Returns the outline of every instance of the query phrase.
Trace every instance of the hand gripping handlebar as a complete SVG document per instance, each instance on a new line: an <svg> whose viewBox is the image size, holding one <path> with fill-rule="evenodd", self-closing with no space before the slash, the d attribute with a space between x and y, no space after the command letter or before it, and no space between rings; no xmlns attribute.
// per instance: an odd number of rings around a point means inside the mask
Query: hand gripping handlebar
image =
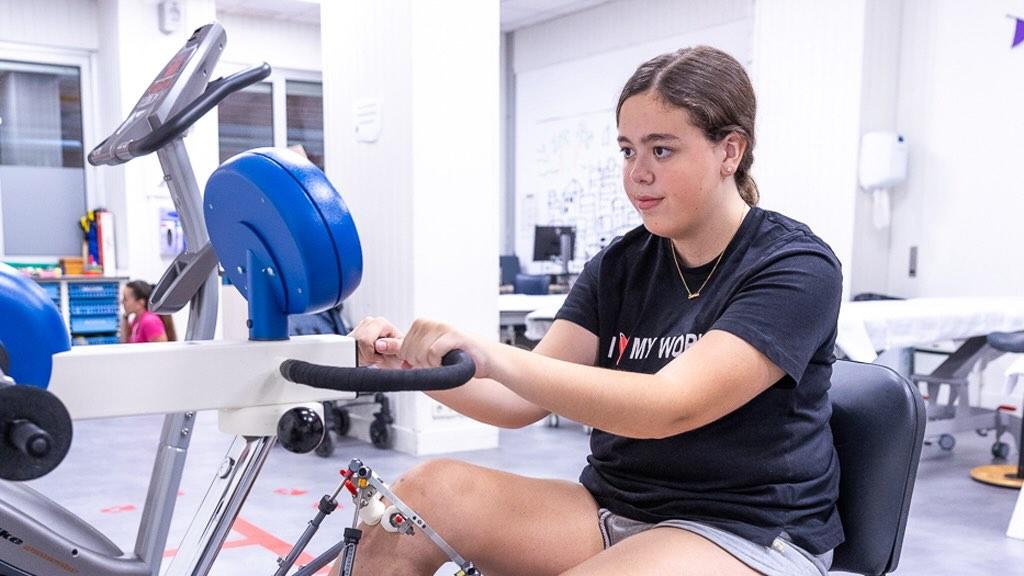
<svg viewBox="0 0 1024 576"><path fill-rule="evenodd" d="M471 357L462 350L454 350L443 356L441 367L400 370L377 370L361 368L326 366L290 359L283 362L280 367L281 374L288 381L332 390L356 392L383 392L445 390L461 386L470 380L475 373L476 367Z"/></svg>

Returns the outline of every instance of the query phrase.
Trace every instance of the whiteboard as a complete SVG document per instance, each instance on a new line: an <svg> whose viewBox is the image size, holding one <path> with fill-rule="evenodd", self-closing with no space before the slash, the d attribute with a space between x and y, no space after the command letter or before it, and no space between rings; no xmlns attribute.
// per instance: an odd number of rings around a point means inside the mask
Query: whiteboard
<svg viewBox="0 0 1024 576"><path fill-rule="evenodd" d="M626 197L622 183L622 159L618 146L614 110L622 87L639 64L659 54L698 44L710 45L728 52L749 68L753 29L751 20L741 20L644 44L618 49L582 59L518 73L516 77L515 192L516 252L527 269L536 272L548 271L543 264L532 263L534 227L538 225L575 225L577 232L574 260L579 263L592 257L611 240L642 222Z"/></svg>

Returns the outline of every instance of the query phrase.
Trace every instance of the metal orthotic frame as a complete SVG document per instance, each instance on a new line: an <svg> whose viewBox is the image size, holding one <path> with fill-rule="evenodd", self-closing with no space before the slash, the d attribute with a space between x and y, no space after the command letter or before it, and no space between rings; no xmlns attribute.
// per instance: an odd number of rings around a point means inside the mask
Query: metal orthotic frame
<svg viewBox="0 0 1024 576"><path fill-rule="evenodd" d="M417 514L391 491L375 472L358 459L352 458L347 469L340 472L344 478L332 495L322 496L317 514L286 557L278 560L279 567L274 576L285 576L319 527L323 519L337 508L336 497L345 488L352 494L355 505L352 527L344 529L344 538L304 567L295 572L292 576L310 576L343 553L340 576L352 576L357 546L363 532L358 527L360 520L360 511L373 502L378 494L387 499L395 511L388 513L379 522L387 522L403 535L413 535L416 526L459 567L454 576L483 576L482 572L459 554Z"/></svg>

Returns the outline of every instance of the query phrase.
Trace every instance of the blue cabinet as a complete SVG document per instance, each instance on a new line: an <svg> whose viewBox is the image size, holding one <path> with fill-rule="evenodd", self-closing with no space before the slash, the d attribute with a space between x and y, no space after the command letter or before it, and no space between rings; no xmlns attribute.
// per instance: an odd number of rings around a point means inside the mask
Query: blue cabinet
<svg viewBox="0 0 1024 576"><path fill-rule="evenodd" d="M92 277L82 278L72 277L66 278L37 280L58 307L69 331L73 345L113 344L118 342L118 331L121 313L120 302L120 292L125 279L101 277Z"/></svg>

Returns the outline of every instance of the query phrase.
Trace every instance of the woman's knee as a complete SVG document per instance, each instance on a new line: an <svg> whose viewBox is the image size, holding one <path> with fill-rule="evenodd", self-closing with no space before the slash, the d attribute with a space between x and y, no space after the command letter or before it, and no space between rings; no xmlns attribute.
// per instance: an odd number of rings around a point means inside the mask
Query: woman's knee
<svg viewBox="0 0 1024 576"><path fill-rule="evenodd" d="M403 499L420 503L431 502L440 502L471 497L478 483L472 482L472 475L480 469L462 461L446 458L439 458L420 463L403 474L394 485L395 492Z"/></svg>

